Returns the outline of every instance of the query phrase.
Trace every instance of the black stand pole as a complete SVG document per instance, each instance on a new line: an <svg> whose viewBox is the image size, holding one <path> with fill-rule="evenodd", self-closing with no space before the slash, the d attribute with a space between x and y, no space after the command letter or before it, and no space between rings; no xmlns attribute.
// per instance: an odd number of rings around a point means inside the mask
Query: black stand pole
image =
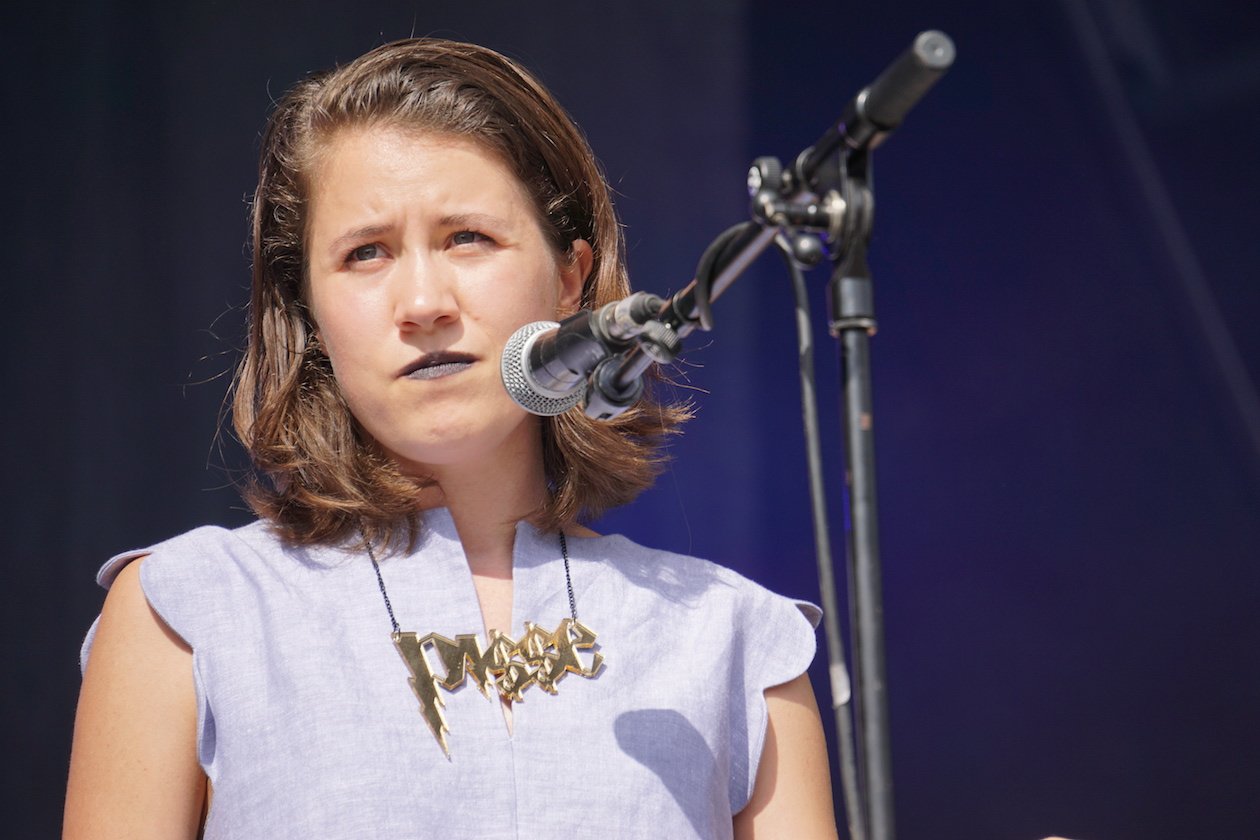
<svg viewBox="0 0 1260 840"><path fill-rule="evenodd" d="M829 290L832 309L831 330L840 343L843 384L843 419L850 516L847 541L852 591L852 628L861 773L867 811L865 818L871 840L890 840L894 837L891 756L885 663L873 415L869 340L875 329L872 283L865 256L865 241L852 243L833 275Z"/></svg>

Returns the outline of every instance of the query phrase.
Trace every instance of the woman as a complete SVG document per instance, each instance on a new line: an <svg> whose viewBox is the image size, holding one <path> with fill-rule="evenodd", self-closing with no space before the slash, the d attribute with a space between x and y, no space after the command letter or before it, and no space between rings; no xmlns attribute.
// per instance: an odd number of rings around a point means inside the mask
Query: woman
<svg viewBox="0 0 1260 840"><path fill-rule="evenodd" d="M503 56L472 45L421 39L388 44L330 73L301 82L278 106L265 136L254 213L254 278L249 345L235 384L235 422L258 475L246 495L261 521L233 532L209 527L110 560L99 576L110 592L88 643L67 795L65 837L553 837L834 837L827 759L806 668L814 652L815 608L787 601L718 566L595 534L578 523L636 496L656 472L655 444L683 419L683 411L649 402L612 423L594 423L575 410L545 421L516 408L499 381L499 360L507 338L524 323L560 317L628 295L619 230L602 176L578 130L540 84Z"/></svg>

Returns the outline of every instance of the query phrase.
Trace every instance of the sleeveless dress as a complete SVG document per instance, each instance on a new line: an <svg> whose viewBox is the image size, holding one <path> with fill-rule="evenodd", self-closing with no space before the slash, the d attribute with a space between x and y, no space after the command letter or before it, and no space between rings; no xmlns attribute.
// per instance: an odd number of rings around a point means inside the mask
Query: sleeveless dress
<svg viewBox="0 0 1260 840"><path fill-rule="evenodd" d="M260 522L235 530L203 527L147 549L120 554L103 567L97 579L107 588L124 564L146 553L140 583L152 607L193 650L200 762L215 790L205 838L285 838L724 838L732 835L732 818L750 799L766 729L765 689L800 676L814 657L818 607L785 599L723 567L698 559L642 547L619 535L568 539L572 582L580 623L597 633L597 647L572 651L588 671L599 654L606 658L595 677L570 672L547 691L528 685L514 704L510 735L492 684L484 697L470 672L455 691L439 690L449 758L426 722L410 669L395 647L380 587L366 555L329 547L287 548ZM448 511L428 511L416 550L381 559L381 574L402 631L487 637L464 553ZM558 538L521 522L515 540L511 639L522 640L529 621L551 634L570 613ZM84 645L83 662L89 654L95 624Z"/></svg>

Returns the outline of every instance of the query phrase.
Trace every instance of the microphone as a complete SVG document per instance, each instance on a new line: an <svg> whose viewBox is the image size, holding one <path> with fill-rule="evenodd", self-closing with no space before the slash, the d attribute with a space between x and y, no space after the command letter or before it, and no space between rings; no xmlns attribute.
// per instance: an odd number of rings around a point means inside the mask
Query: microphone
<svg viewBox="0 0 1260 840"><path fill-rule="evenodd" d="M657 296L639 292L627 298L607 304L594 312L584 309L560 322L540 321L527 324L516 331L506 342L501 361L501 375L506 390L513 401L530 413L543 416L558 415L576 406L586 395L588 381L600 363L635 346L636 339L661 312L664 301Z"/></svg>
<svg viewBox="0 0 1260 840"><path fill-rule="evenodd" d="M591 330L591 312L583 309L563 322L541 321L526 324L515 332L506 343L501 362L501 372L504 385L509 395L520 407L533 414L544 416L558 415L577 405L583 399L587 376L610 352Z"/></svg>
<svg viewBox="0 0 1260 840"><path fill-rule="evenodd" d="M851 150L873 149L885 135L898 128L906 115L951 66L957 53L952 41L944 32L929 30L919 34L910 47L880 74L873 83L861 91L848 103L842 116L814 145L802 152L796 163L797 173L804 184L813 185L819 169L842 145Z"/></svg>

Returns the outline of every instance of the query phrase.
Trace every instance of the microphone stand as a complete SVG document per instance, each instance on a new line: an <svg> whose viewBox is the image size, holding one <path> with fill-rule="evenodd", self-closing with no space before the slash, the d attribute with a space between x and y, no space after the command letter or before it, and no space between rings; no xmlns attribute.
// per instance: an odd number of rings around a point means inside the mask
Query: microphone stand
<svg viewBox="0 0 1260 840"><path fill-rule="evenodd" d="M858 779L851 779L847 762L840 762L853 840L894 840L894 820L873 431L870 340L876 329L872 279L867 260L874 208L871 153L954 62L954 44L943 32L927 31L849 103L840 119L786 171L776 157L757 158L748 176L754 221L736 225L719 236L703 254L693 281L661 306L652 330L638 336L630 349L602 360L589 377L585 410L588 416L607 419L625 410L642 392L641 376L652 363L673 359L690 331L712 328L711 304L777 237L795 252L800 262L813 265L825 251L834 265L828 290L830 333L838 340L843 380L843 419L850 527L847 534L856 695ZM845 673L839 618L831 608L825 613L837 733L849 732L847 702L839 698ZM834 589L829 551L819 553L819 577L823 590ZM848 794L852 788L860 793L855 807ZM824 601L834 602L833 593L824 591Z"/></svg>
<svg viewBox="0 0 1260 840"><path fill-rule="evenodd" d="M843 389L842 424L847 467L849 522L846 545L850 576L851 629L855 669L854 678L859 756L864 795L863 814L871 839L890 840L895 836L881 572L879 544L870 342L876 330L873 301L873 285L866 259L866 238L849 243L836 265L829 282L830 332L839 343Z"/></svg>

